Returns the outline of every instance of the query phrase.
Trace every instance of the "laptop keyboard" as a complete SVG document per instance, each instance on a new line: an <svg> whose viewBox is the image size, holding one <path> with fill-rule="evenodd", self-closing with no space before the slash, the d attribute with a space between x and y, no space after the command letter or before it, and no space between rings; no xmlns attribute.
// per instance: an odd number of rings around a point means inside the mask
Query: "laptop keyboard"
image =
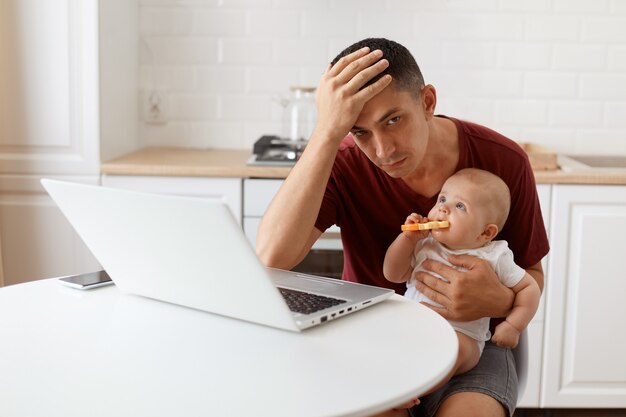
<svg viewBox="0 0 626 417"><path fill-rule="evenodd" d="M278 289L285 300L290 310L297 313L308 314L325 309L329 307L341 304L347 302L344 300L338 299L285 288L279 288Z"/></svg>

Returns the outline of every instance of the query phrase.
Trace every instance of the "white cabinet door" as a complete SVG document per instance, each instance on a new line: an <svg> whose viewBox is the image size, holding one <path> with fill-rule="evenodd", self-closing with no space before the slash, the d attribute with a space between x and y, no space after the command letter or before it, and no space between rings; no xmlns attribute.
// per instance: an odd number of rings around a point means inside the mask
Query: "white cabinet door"
<svg viewBox="0 0 626 417"><path fill-rule="evenodd" d="M550 266L549 277L546 281L546 306L543 378L541 407L595 407L626 408L626 335L624 324L626 316L626 246L623 241L626 234L626 186L595 186L553 185Z"/></svg>
<svg viewBox="0 0 626 417"><path fill-rule="evenodd" d="M523 395L518 399L518 407L533 408L539 407L540 401L543 338L544 322L545 300L545 290L544 290L538 310L534 318L527 328L528 342L528 365L526 378L526 386L523 391ZM543 218L546 229L549 234L550 226L550 218L551 196L552 185L546 184L539 184L537 188ZM542 264L544 272L544 282L550 278L547 276L549 255L543 259Z"/></svg>
<svg viewBox="0 0 626 417"><path fill-rule="evenodd" d="M543 220L549 238L550 238L551 222L551 207L552 185L544 184L537 185L537 187ZM548 279L548 271L550 255L549 253L542 261L542 265L544 273L544 289L538 310L533 320L534 322L539 321L543 322L545 310L545 283Z"/></svg>
<svg viewBox="0 0 626 417"><path fill-rule="evenodd" d="M192 177L128 176L116 175L103 175L102 180L102 185L107 187L120 188L131 190L154 193L169 194L187 196L219 199L223 201L227 204L240 226L242 222L242 178Z"/></svg>
<svg viewBox="0 0 626 417"><path fill-rule="evenodd" d="M244 217L262 217L266 209L275 195L285 180L269 179L246 179L244 182Z"/></svg>
<svg viewBox="0 0 626 417"><path fill-rule="evenodd" d="M0 231L2 243L1 262L6 285L42 278L90 271L100 267L39 184L40 176L94 183L99 181L100 151L100 101L99 56L100 28L98 24L100 2L96 0L71 0L56 2L44 0L2 0L0 4L0 128Z"/></svg>
<svg viewBox="0 0 626 417"><path fill-rule="evenodd" d="M0 194L0 239L2 243L2 261L4 280L4 285L16 284L38 279L96 271L102 268L49 196L40 194L22 194L16 192ZM82 182L97 183L97 179L90 181L83 177ZM66 179L77 181L77 177Z"/></svg>
<svg viewBox="0 0 626 417"><path fill-rule="evenodd" d="M43 177L94 184L99 184L101 150L105 160L137 148L137 42L132 42L137 33L137 0L71 0L59 1L37 0L1 0L0 5L0 231L1 238L0 267L6 285L42 278L93 271L101 267L39 184L39 179Z"/></svg>
<svg viewBox="0 0 626 417"><path fill-rule="evenodd" d="M280 188L284 180L272 179L244 179L244 186L243 196L244 203L243 212L244 216L243 225L245 233L253 248L256 244L256 238L259 225L262 217L271 201ZM340 229L336 226L331 226L314 244L312 249L333 250L337 250L341 251L343 249L340 235Z"/></svg>

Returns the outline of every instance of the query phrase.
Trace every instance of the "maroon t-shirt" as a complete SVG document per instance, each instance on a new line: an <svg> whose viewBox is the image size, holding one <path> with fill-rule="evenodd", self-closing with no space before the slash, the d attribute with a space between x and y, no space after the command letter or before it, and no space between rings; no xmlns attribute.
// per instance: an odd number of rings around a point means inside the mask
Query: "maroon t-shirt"
<svg viewBox="0 0 626 417"><path fill-rule="evenodd" d="M391 283L383 277L383 263L386 250L397 236L407 216L413 211L426 216L436 202L438 195L428 198L416 193L400 179L394 179L373 164L348 135L340 145L315 226L322 231L334 224L340 226L344 252L343 280L395 289L398 294L404 294L406 287L404 283L398 284ZM515 142L494 131L479 125L451 118L458 130L460 155L457 170L472 167L490 171L503 179L510 189L512 202L509 217L496 239L506 240L514 254L516 263L524 269L539 262L549 252L549 245L540 209L534 176L526 154Z"/></svg>

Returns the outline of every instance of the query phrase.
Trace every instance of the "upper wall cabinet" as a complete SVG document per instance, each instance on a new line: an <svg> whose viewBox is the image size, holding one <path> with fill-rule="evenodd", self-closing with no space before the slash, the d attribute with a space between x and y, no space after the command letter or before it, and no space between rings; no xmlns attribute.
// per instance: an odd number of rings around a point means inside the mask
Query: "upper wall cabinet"
<svg viewBox="0 0 626 417"><path fill-rule="evenodd" d="M97 174L99 170L99 97L98 0L84 0L46 1L42 0L7 0L0 3L0 109L0 174Z"/></svg>
<svg viewBox="0 0 626 417"><path fill-rule="evenodd" d="M626 254L624 240L626 233L626 186L602 186L554 185L552 194L551 249L548 276L546 280L546 307L542 396L541 407L599 407L626 408L626 362L623 357L626 350L626 336L623 323L626 316Z"/></svg>

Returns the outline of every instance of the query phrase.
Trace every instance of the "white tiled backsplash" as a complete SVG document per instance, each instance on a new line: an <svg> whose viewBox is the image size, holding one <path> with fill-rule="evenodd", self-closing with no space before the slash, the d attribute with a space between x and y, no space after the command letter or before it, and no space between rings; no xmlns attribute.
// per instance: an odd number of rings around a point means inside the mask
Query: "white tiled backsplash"
<svg viewBox="0 0 626 417"><path fill-rule="evenodd" d="M251 148L253 142L263 134L280 133L281 107L271 99L277 95L287 95L290 85L316 85L327 63L344 47L365 37L387 37L406 45L415 56L426 80L438 89L438 113L480 122L519 141L534 142L562 152L607 154L612 153L626 154L626 0L298 0L140 0L140 96L155 89L166 98L165 124L141 124L142 144L202 147Z"/></svg>

